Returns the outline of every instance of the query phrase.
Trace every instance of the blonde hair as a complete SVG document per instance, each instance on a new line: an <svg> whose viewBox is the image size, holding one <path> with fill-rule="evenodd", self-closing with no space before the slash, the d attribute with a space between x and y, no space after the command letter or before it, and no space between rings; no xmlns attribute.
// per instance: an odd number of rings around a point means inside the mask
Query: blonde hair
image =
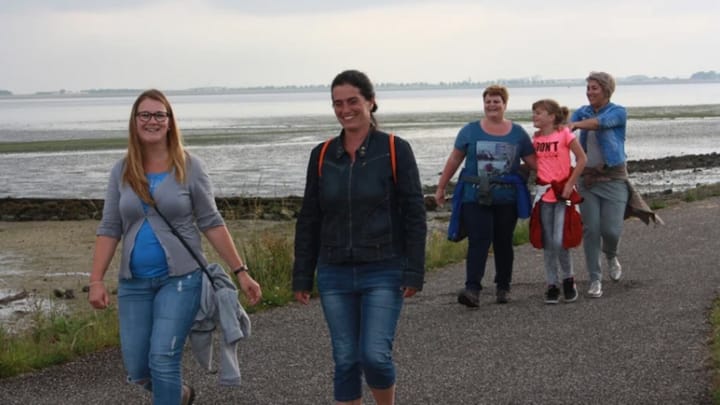
<svg viewBox="0 0 720 405"><path fill-rule="evenodd" d="M604 72L596 72L592 71L586 79L586 83L592 80L597 82L603 90L606 97L610 99L615 90L616 86L614 77L608 73Z"/></svg>
<svg viewBox="0 0 720 405"><path fill-rule="evenodd" d="M554 100L550 99L542 99L537 101L532 104L532 109L533 111L539 108L545 110L547 113L555 116L554 123L556 127L561 125L565 123L569 115L569 109L565 106L560 106L559 103Z"/></svg>
<svg viewBox="0 0 720 405"><path fill-rule="evenodd" d="M166 140L168 151L168 166L175 171L176 180L180 183L184 183L186 176L186 154L182 142L182 137L171 106L165 95L160 90L150 89L139 95L132 107L129 122L129 131L128 148L125 159L125 166L122 177L123 183L128 184L143 202L153 205L153 200L149 190L149 185L143 165L143 149L137 127L137 114L140 103L146 99L151 99L162 103L165 107L168 115L169 125Z"/></svg>

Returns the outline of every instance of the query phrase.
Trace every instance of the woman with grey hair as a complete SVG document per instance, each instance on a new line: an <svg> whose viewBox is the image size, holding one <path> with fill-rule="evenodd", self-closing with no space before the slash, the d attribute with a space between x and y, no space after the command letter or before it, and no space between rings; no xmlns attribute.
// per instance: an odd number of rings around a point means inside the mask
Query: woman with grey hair
<svg viewBox="0 0 720 405"><path fill-rule="evenodd" d="M629 193L625 147L627 114L625 108L609 101L615 89L615 80L610 74L603 72L591 72L587 78L586 94L589 104L581 107L574 112L568 125L572 131L580 129L580 142L587 155L587 163L578 185L579 192L584 199L581 210L584 227L583 236L583 244L587 267L590 278L589 296L597 298L602 296L602 279L600 255L601 250L605 255L611 280L619 281L622 275L622 268L617 258L618 250Z"/></svg>

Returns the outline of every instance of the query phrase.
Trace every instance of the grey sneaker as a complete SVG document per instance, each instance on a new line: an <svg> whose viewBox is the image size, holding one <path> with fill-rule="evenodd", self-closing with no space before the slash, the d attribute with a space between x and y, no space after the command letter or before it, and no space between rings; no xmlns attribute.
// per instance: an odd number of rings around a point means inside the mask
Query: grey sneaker
<svg viewBox="0 0 720 405"><path fill-rule="evenodd" d="M466 289L462 289L458 294L457 299L459 303L464 305L468 307L475 308L479 306L479 291L474 291Z"/></svg>
<svg viewBox="0 0 720 405"><path fill-rule="evenodd" d="M621 279L622 275L622 268L616 256L608 260L609 273L611 280L615 281L619 281Z"/></svg>
<svg viewBox="0 0 720 405"><path fill-rule="evenodd" d="M598 298L602 296L602 288L601 281L597 280L592 282L591 281L590 287L587 293L588 293L589 296L594 298Z"/></svg>

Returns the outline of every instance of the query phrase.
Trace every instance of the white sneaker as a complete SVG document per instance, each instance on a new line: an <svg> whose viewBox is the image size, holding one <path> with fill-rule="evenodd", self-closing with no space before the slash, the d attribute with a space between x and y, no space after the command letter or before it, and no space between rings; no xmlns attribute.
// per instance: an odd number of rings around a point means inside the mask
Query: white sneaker
<svg viewBox="0 0 720 405"><path fill-rule="evenodd" d="M590 287L587 293L588 293L589 296L594 298L598 298L602 296L602 290L601 281L598 280L596 281L591 282Z"/></svg>
<svg viewBox="0 0 720 405"><path fill-rule="evenodd" d="M618 281L621 279L622 275L622 268L616 256L611 259L608 259L609 275L612 281Z"/></svg>

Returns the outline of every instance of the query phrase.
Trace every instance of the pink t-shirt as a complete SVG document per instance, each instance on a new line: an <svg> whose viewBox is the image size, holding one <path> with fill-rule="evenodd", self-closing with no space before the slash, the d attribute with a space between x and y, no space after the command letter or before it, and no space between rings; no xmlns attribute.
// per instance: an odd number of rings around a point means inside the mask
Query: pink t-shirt
<svg viewBox="0 0 720 405"><path fill-rule="evenodd" d="M536 152L537 160L537 175L539 183L548 183L567 179L571 171L571 155L570 144L575 139L575 135L566 127L562 128L548 135L543 135L536 131L533 137L533 145ZM554 193L550 192L543 195L542 200L548 202L557 202Z"/></svg>

